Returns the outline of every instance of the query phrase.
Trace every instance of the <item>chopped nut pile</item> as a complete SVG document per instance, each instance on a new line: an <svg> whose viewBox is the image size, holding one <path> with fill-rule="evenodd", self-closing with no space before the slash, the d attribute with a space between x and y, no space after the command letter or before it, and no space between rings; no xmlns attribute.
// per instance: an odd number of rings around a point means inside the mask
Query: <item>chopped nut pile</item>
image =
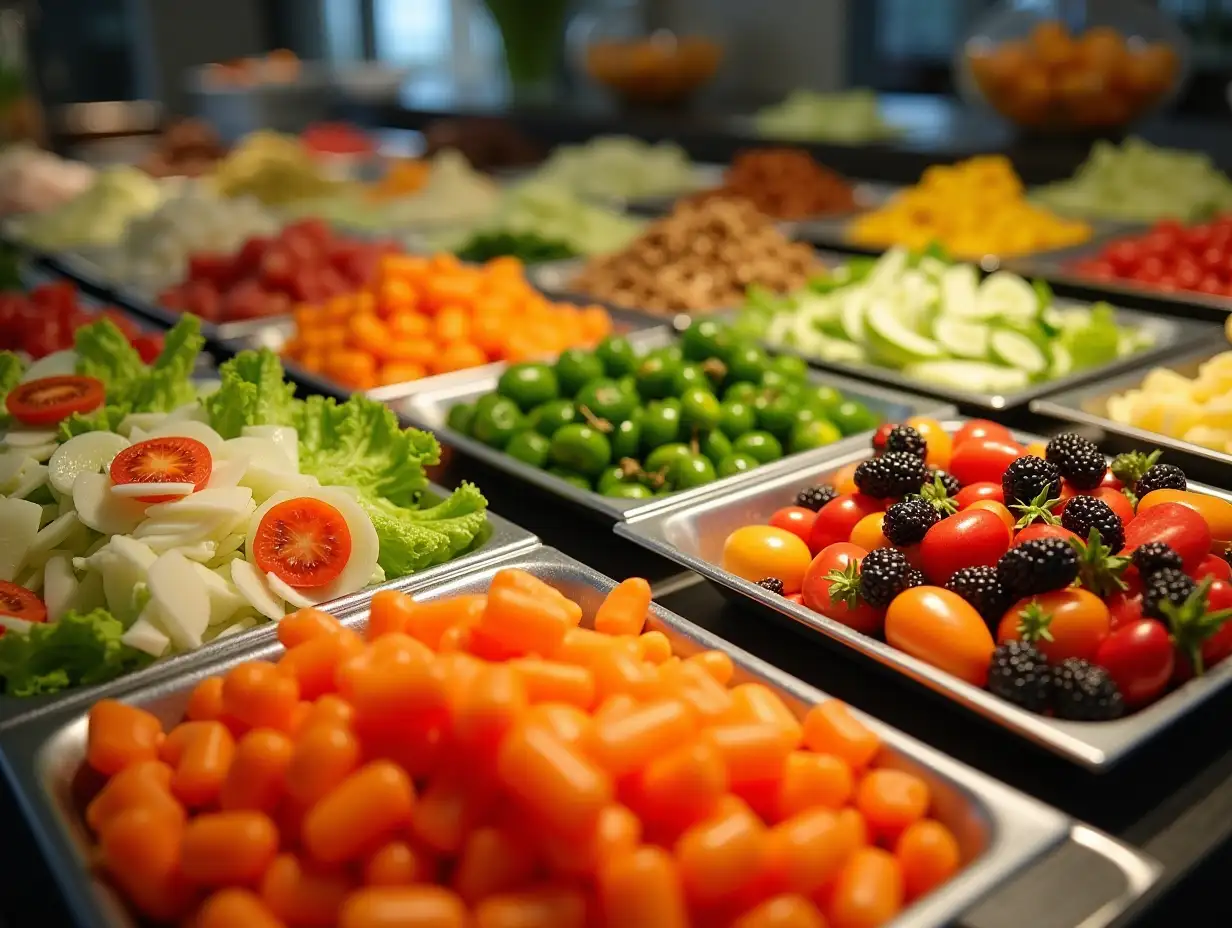
<svg viewBox="0 0 1232 928"><path fill-rule="evenodd" d="M815 268L815 256L810 245L790 242L772 222L745 200L713 199L700 203L681 202L670 215L654 223L625 250L591 260L570 287L591 297L629 308L664 313L718 310L739 304L748 285L757 284L776 291L786 291L803 286Z"/></svg>
<svg viewBox="0 0 1232 928"><path fill-rule="evenodd" d="M849 211L855 207L853 188L843 177L814 160L806 151L791 148L752 149L739 153L726 172L722 186L699 195L699 199L718 197L738 197L748 200L765 215L784 220L792 220Z"/></svg>

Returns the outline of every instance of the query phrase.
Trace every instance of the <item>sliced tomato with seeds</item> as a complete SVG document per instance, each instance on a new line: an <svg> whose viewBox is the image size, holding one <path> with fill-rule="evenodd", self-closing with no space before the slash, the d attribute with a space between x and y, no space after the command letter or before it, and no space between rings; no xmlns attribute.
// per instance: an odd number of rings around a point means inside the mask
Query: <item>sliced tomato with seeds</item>
<svg viewBox="0 0 1232 928"><path fill-rule="evenodd" d="M48 614L45 604L35 593L19 585L5 581L0 581L0 615L11 617L34 623L46 622ZM6 631L0 627L0 634Z"/></svg>
<svg viewBox="0 0 1232 928"><path fill-rule="evenodd" d="M212 457L206 445L196 439L180 436L168 436L150 439L134 444L117 454L110 465L110 476L114 484L157 483L191 483L198 492L205 487L212 473ZM173 500L180 497L163 495L137 497L140 502L152 503Z"/></svg>
<svg viewBox="0 0 1232 928"><path fill-rule="evenodd" d="M272 573L294 588L310 588L324 586L339 576L350 558L352 547L351 533L342 512L323 501L310 497L297 497L275 505L261 519L254 538L253 556L257 566L263 573Z"/></svg>
<svg viewBox="0 0 1232 928"><path fill-rule="evenodd" d="M41 378L18 384L8 394L5 400L7 411L25 425L48 425L57 423L77 412L87 412L102 405L105 397L105 389L103 383L94 377L67 375Z"/></svg>

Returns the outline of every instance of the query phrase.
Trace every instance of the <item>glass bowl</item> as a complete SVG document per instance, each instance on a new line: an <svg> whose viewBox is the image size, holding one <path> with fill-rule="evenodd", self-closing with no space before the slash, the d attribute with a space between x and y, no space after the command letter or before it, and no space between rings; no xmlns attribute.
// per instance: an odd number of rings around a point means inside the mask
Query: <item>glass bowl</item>
<svg viewBox="0 0 1232 928"><path fill-rule="evenodd" d="M1189 70L1189 47L1183 32L1162 12L1137 0L1005 0L981 19L960 48L955 66L960 91L967 101L987 105L1020 128L1041 132L1108 131L1122 128L1171 103L1183 85Z"/></svg>

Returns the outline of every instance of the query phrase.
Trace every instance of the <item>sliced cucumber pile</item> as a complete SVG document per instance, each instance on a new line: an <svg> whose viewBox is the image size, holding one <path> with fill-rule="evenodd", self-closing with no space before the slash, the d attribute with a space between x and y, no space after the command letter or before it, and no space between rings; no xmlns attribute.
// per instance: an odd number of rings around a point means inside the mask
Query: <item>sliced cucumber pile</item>
<svg viewBox="0 0 1232 928"><path fill-rule="evenodd" d="M1153 336L1147 331L1118 324L1110 305L1057 307L1048 286L1002 270L983 277L974 265L949 263L933 255L914 255L902 249L891 249L869 267L867 258L859 258L769 311L762 304L748 309L744 321L770 345L789 348L822 361L874 365L902 371L905 375L941 387L988 394L1014 392L1039 381L1062 377L1081 369L1103 365L1152 346Z"/></svg>

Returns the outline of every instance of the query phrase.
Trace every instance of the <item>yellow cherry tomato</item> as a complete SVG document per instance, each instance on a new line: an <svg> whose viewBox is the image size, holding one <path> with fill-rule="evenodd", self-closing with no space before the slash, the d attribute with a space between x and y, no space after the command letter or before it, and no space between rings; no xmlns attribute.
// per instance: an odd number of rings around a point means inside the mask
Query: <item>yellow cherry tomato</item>
<svg viewBox="0 0 1232 928"><path fill-rule="evenodd" d="M869 551L879 548L891 546L883 531L883 525L885 517L885 512L877 512L863 517L854 527L850 536L850 543Z"/></svg>
<svg viewBox="0 0 1232 928"><path fill-rule="evenodd" d="M840 495L859 492L854 480L854 473L859 463L854 463L843 467L837 471L831 476L830 481Z"/></svg>
<svg viewBox="0 0 1232 928"><path fill-rule="evenodd" d="M943 428L940 422L935 419L926 417L912 417L905 421L920 433L927 445L926 462L928 466L944 469L948 469L953 447L953 439Z"/></svg>
<svg viewBox="0 0 1232 928"><path fill-rule="evenodd" d="M811 560L808 546L797 535L779 528L763 525L749 525L736 530L729 535L724 544L721 563L727 571L751 582L769 578L776 578L783 582L785 595L798 592Z"/></svg>
<svg viewBox="0 0 1232 928"><path fill-rule="evenodd" d="M1136 512L1141 513L1161 504L1170 502L1184 505L1198 512L1206 521L1212 536L1212 551L1217 553L1223 551L1232 541L1232 503L1217 497L1190 490L1160 489L1148 493L1139 502Z"/></svg>

